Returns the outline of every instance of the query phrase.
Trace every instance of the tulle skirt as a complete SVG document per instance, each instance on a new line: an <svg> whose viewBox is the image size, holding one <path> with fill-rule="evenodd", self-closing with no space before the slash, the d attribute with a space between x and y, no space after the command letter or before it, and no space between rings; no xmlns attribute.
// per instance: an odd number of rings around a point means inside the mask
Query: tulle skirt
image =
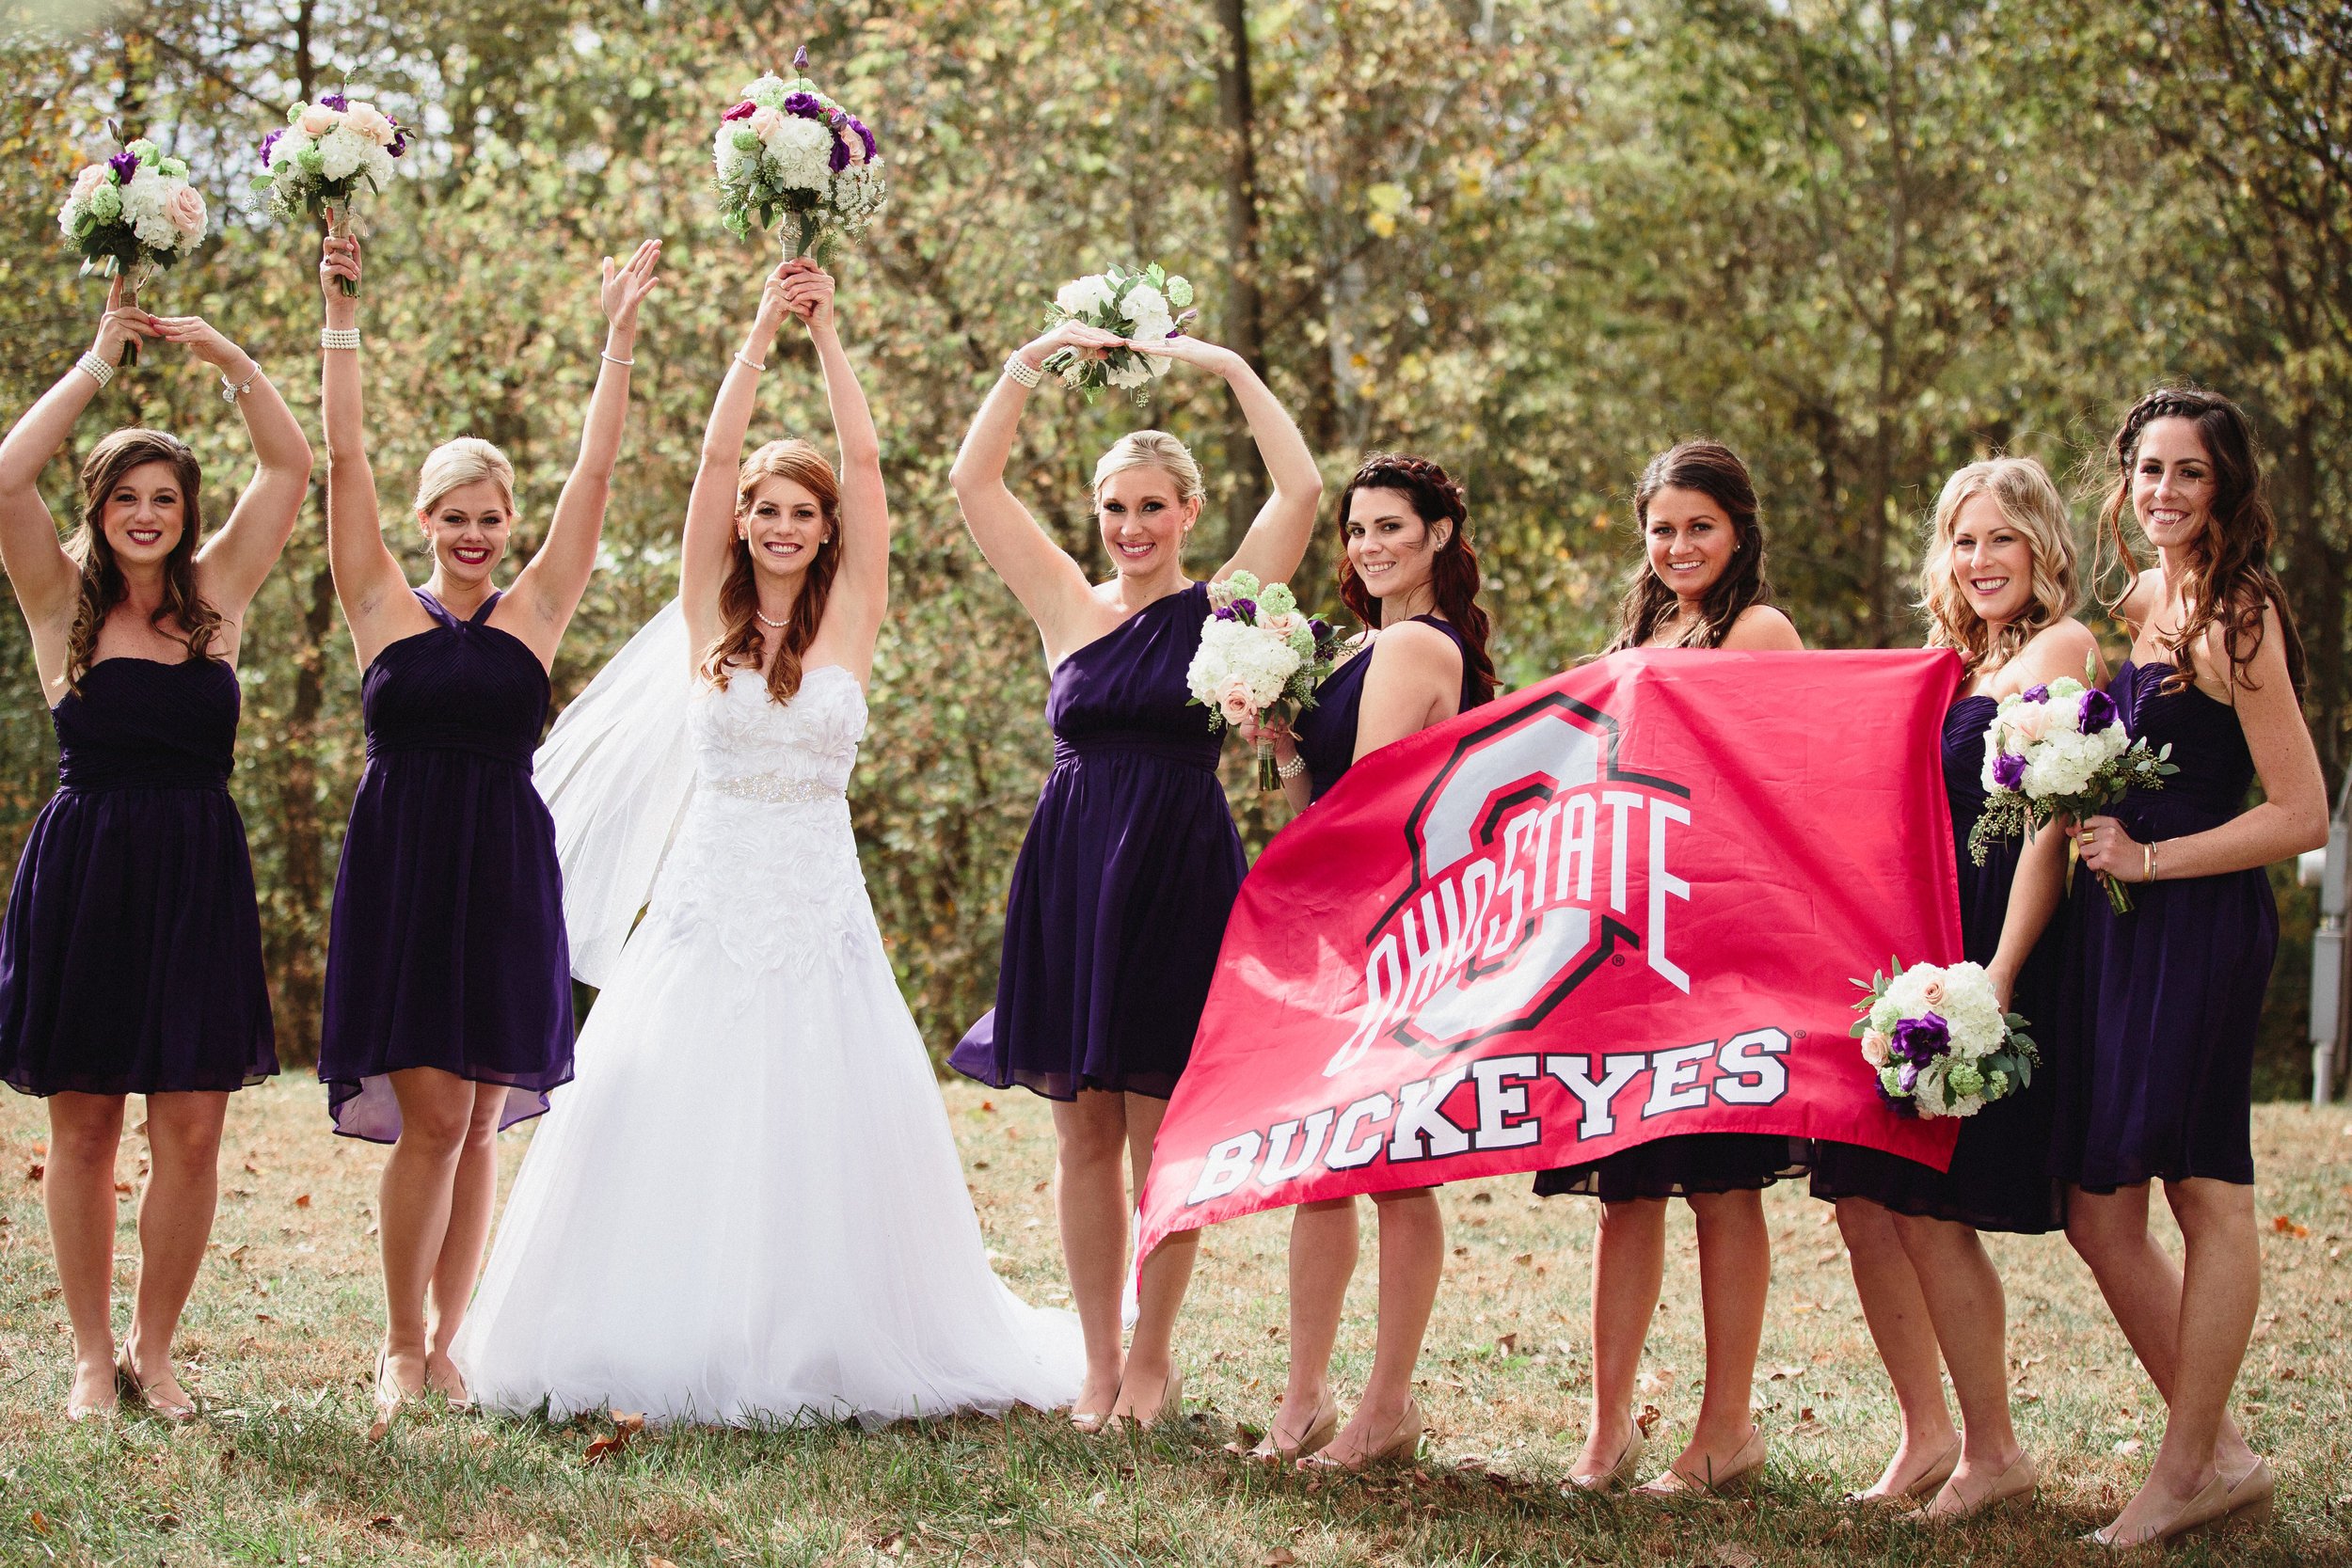
<svg viewBox="0 0 2352 1568"><path fill-rule="evenodd" d="M933 1073L888 963L857 869L845 804L775 805L697 795L644 922L628 942L578 1042L575 1081L558 1092L527 1153L454 1357L478 1400L504 1412L644 1411L651 1419L740 1424L888 1419L1068 1403L1081 1386L1084 1351L1074 1317L1027 1307L993 1275ZM792 886L766 886L780 857Z"/></svg>

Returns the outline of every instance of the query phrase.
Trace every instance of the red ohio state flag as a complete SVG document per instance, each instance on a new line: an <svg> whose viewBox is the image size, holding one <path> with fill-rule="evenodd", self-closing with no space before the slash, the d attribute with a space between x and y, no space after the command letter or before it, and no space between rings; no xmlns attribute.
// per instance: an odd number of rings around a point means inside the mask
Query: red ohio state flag
<svg viewBox="0 0 2352 1568"><path fill-rule="evenodd" d="M1170 1232L1311 1200L1576 1164L1657 1137L1715 1132L1782 1134L1863 1144L1944 1168L1958 1122L1900 1118L1884 1105L1850 1030L1858 977L1900 961L1952 962L1962 958L1953 839L1940 768L1940 725L1961 671L1951 651L1759 653L1645 649L1618 654L1481 707L1369 756L1269 845L1240 890L1193 1053L1159 1130L1141 1207L1140 1258Z"/></svg>

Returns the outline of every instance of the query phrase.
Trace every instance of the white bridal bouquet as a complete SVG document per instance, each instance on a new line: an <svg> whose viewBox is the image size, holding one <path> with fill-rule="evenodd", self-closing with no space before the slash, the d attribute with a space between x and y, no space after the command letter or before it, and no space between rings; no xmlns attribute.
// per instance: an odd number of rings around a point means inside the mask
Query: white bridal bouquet
<svg viewBox="0 0 2352 1568"><path fill-rule="evenodd" d="M1047 327L1071 320L1106 330L1131 341L1156 341L1178 336L1198 312L1190 309L1195 292L1188 280L1153 263L1135 272L1113 265L1106 272L1075 278L1059 288L1044 318ZM1065 348L1048 358L1043 369L1059 374L1067 388L1090 391L1108 386L1130 392L1138 407L1148 404L1150 382L1167 372L1168 360L1120 347L1097 359Z"/></svg>
<svg viewBox="0 0 2352 1568"><path fill-rule="evenodd" d="M81 254L83 275L123 278L123 300L130 302L151 275L195 250L209 226L204 198L188 182L188 166L183 160L163 155L151 139L131 140L108 161L81 168L58 216L59 228ZM122 363L135 363L138 345L134 338L124 344Z"/></svg>
<svg viewBox="0 0 2352 1568"><path fill-rule="evenodd" d="M266 193L269 210L281 220L326 218L329 234L342 239L350 235L356 202L362 192L381 194L393 176L393 162L407 150L408 134L396 119L369 103L328 92L313 103L294 104L289 111L287 126L271 133L262 145L262 172L251 180L254 190ZM339 280L345 294L358 294L360 285L348 278Z"/></svg>
<svg viewBox="0 0 2352 1568"><path fill-rule="evenodd" d="M2043 825L2060 814L2080 821L2111 808L2130 788L2157 789L2178 768L2169 762L2169 745L2153 752L2145 740L2129 737L2113 699L2095 686L2065 677L2002 699L1986 736L1982 781L1989 798L1968 838L1972 861L1984 865L1993 845ZM2127 912L2132 903L2125 885L2103 874L2101 879L2114 911Z"/></svg>
<svg viewBox="0 0 2352 1568"><path fill-rule="evenodd" d="M803 73L787 82L771 72L751 83L723 116L713 149L723 223L739 237L781 224L780 237L787 258L812 254L821 265L830 265L841 243L857 239L886 203L886 180L875 135L861 119L817 88ZM794 56L795 72L804 72L808 57L804 46Z"/></svg>
<svg viewBox="0 0 2352 1568"><path fill-rule="evenodd" d="M1200 644L1188 668L1187 682L1194 701L1210 709L1212 732L1252 719L1282 718L1312 705L1314 687L1330 673L1338 641L1336 631L1322 619L1303 614L1286 583L1263 584L1248 571L1238 571L1208 587L1213 613L1204 621ZM1269 791L1279 787L1270 739L1262 733L1257 747L1260 786Z"/></svg>
<svg viewBox="0 0 2352 1568"><path fill-rule="evenodd" d="M1870 982L1852 981L1868 994L1854 1009L1863 1016L1851 1032L1860 1038L1862 1057L1874 1071L1882 1097L1901 1116L1966 1117L2026 1086L2039 1059L2036 1045L2024 1034L2026 1019L2002 1011L1984 969L1969 961L1943 967L1923 964L1905 969L1897 961L1892 975L1875 974Z"/></svg>

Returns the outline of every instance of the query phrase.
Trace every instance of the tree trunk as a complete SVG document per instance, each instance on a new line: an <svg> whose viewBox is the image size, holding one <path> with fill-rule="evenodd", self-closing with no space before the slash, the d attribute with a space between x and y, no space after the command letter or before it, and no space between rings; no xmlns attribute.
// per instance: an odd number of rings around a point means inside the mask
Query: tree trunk
<svg viewBox="0 0 2352 1568"><path fill-rule="evenodd" d="M1260 225L1254 150L1254 102L1247 0L1217 0L1216 14L1227 43L1218 70L1220 114L1227 157L1226 234L1231 268L1223 314L1224 343L1264 375L1258 249ZM1224 442L1227 495L1226 553L1236 549L1267 496L1263 467L1239 407L1230 403Z"/></svg>

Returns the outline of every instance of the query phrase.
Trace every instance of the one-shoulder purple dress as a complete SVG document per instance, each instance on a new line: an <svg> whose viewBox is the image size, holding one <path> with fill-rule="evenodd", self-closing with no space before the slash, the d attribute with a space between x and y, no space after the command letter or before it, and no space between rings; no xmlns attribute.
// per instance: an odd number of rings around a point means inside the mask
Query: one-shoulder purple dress
<svg viewBox="0 0 2352 1568"><path fill-rule="evenodd" d="M509 1088L501 1127L545 1112L548 1091L571 1078L574 1031L567 948L553 822L532 780L532 756L551 699L547 672L526 643L487 623L497 594L463 622L426 594L416 594L437 625L385 647L361 682L369 759L354 801L337 876L326 979L319 1075L327 1085L336 1132L377 1142L396 1141L402 1122L386 1073L424 1067Z"/></svg>
<svg viewBox="0 0 2352 1568"><path fill-rule="evenodd" d="M1168 1097L1188 1059L1226 927L1247 863L1216 771L1221 741L1207 710L1190 700L1186 677L1210 605L1204 582L1147 604L1112 631L1069 655L1053 673L1047 711L1056 755L1011 876L995 1007L969 1030L949 1059L956 1070L998 1088L1018 1085L1050 1099L1070 1101L1083 1088Z"/></svg>
<svg viewBox="0 0 2352 1568"><path fill-rule="evenodd" d="M1320 800L1355 762L1363 686L1373 653L1368 644L1336 668L1316 689L1314 705L1301 713L1293 726L1300 756L1308 768L1311 800ZM1458 712L1467 711L1491 699L1479 688L1465 650ZM1443 630L1461 649L1464 640L1459 629L1438 616L1425 615L1411 618Z"/></svg>
<svg viewBox="0 0 2352 1568"><path fill-rule="evenodd" d="M94 663L51 714L60 748L58 789L37 817L20 858L0 935L0 1079L31 1095L71 1092L109 1095L238 1090L278 1071L254 884L244 824L227 789L240 709L239 683L230 664L209 657L169 662L120 656Z"/></svg>
<svg viewBox="0 0 2352 1568"><path fill-rule="evenodd" d="M2068 911L2071 942L2064 962L2066 1025L2058 1039L2058 1165L2064 1180L2104 1194L2154 1180L2207 1179L2251 1184L2250 1091L2255 1041L2278 942L2278 915L2266 871L2252 868L2222 875L2133 885L2133 911L2116 915L2091 875L2077 871ZM2242 812L2256 771L2235 711L2195 687L2165 692L2170 665L2123 663L2108 688L2133 736L2171 751L2178 770L2157 791L2131 791L2112 813L2137 841L2161 841L2213 829Z"/></svg>
<svg viewBox="0 0 2352 1568"><path fill-rule="evenodd" d="M1873 1148L1833 1142L1817 1143L1811 1194L1828 1202L1850 1196L1870 1199L1896 1212L1963 1223L1983 1231L2037 1234L2063 1228L2063 1187L2054 1170L2052 1135L2058 1094L2047 1044L2056 1030L2063 939L2062 921L2053 918L2017 976L2010 1010L2025 1017L2045 1060L2027 1087L1963 1120L1948 1173ZM1942 732L1942 763L1957 855L1963 958L1986 965L1996 955L2023 842L2008 840L1994 848L1981 867L1973 863L1966 843L1987 800L1982 782L1985 736L1998 707L1990 695L1960 697L1947 710Z"/></svg>

